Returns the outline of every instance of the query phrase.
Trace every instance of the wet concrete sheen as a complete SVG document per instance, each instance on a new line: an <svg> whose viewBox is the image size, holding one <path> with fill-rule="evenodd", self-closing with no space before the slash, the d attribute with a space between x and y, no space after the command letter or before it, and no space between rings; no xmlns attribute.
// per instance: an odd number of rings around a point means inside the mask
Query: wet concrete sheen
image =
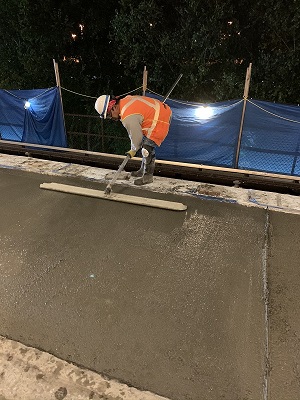
<svg viewBox="0 0 300 400"><path fill-rule="evenodd" d="M175 212L41 190L38 184L53 181L53 177L13 170L0 170L1 230L0 258L1 334L59 357L134 386L176 400L262 399L266 372L266 330L263 276L267 210L243 207L235 204L184 197L184 201L188 206L187 212ZM270 275L271 288L281 284L281 266L287 256L286 241L293 237L292 243L299 243L293 236L297 231L299 216L269 213L271 231L268 248L272 249L272 258L268 260L268 272L273 264L278 268ZM276 347L270 345L271 359L276 363L277 351L284 352L277 336L280 317L270 313L271 339L276 337ZM101 185L76 179L57 177L54 181L100 189ZM183 197L138 191L148 196L183 202ZM294 271L297 254L291 251L290 269ZM281 227L286 225L286 218L290 218L289 230L282 234ZM134 194L134 189L119 187L121 193ZM270 391L272 400L281 398L274 396L275 377ZM270 291L271 306L276 310L275 297ZM272 382L272 373L266 383ZM294 301L299 298L296 290ZM279 242L281 252L276 251Z"/></svg>

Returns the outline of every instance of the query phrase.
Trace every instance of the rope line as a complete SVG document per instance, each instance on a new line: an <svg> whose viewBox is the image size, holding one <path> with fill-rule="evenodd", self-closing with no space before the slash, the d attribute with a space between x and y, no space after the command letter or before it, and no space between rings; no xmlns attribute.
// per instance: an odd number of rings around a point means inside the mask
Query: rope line
<svg viewBox="0 0 300 400"><path fill-rule="evenodd" d="M68 92L78 95L85 97L96 99L98 98L94 96L91 96L83 94L67 89L63 87L60 88Z"/></svg>
<svg viewBox="0 0 300 400"><path fill-rule="evenodd" d="M286 121L295 123L300 124L300 121L293 120L279 115L271 112L256 104L252 101L247 98L243 97L243 99L236 102L230 105L219 107L222 108L229 108L240 103L241 102L245 100L261 110L275 117L282 119ZM97 97L87 95L70 90L61 86L61 90L62 89L68 92L81 96L94 99L97 99ZM172 99L173 102L193 107L199 107L199 105L193 104L191 104L187 102ZM24 100L24 98L18 96L5 89L2 90L6 92L17 99ZM144 87L140 86L133 90L122 94L119 96L124 96L128 94L132 93ZM48 89L36 96L30 99L34 99L37 98L41 96L47 92L53 89L53 87ZM148 88L145 89L154 94L163 98L164 96Z"/></svg>
<svg viewBox="0 0 300 400"><path fill-rule="evenodd" d="M27 100L27 98L23 98L18 96L13 93L12 94L9 90L3 89L3 90L12 96L20 100ZM54 87L50 88L45 90L45 91L34 97L30 97L31 101L33 99L35 99L41 96L47 92L53 89Z"/></svg>
<svg viewBox="0 0 300 400"><path fill-rule="evenodd" d="M247 101L256 107L269 114L278 118L291 122L295 123L300 124L300 121L298 121L286 118L279 115L273 113L267 110L251 101L247 99L246 99Z"/></svg>
<svg viewBox="0 0 300 400"><path fill-rule="evenodd" d="M120 95L120 96L124 96L128 94L132 93L144 87L142 86L139 87L133 90L126 93Z"/></svg>
<svg viewBox="0 0 300 400"><path fill-rule="evenodd" d="M68 92L81 96L94 99L96 99L99 97L91 96L87 95L73 91L63 87L60 88ZM124 96L128 94L132 93L142 88L144 86L141 86L133 90L128 92L121 95L119 96Z"/></svg>
<svg viewBox="0 0 300 400"><path fill-rule="evenodd" d="M199 107L199 104L190 104L189 102L185 102L180 100L176 100L172 99L172 102L185 105L192 107ZM238 104L244 100L238 100L238 101L230 105L226 106L218 106L218 108L229 108L233 106ZM148 91L158 96L163 97L165 97L164 96L153 91L147 88Z"/></svg>

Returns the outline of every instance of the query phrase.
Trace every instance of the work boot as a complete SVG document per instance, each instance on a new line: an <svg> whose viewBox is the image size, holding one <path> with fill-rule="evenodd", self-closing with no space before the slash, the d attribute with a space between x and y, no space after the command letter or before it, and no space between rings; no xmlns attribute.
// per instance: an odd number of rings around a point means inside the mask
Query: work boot
<svg viewBox="0 0 300 400"><path fill-rule="evenodd" d="M153 182L153 174L147 173L145 173L142 177L135 180L134 183L136 185L141 185L148 184Z"/></svg>
<svg viewBox="0 0 300 400"><path fill-rule="evenodd" d="M153 147L147 146L147 150L149 151L149 155L145 157L144 170L144 175L134 181L135 186L136 185L141 185L148 184L153 182L153 175L155 167L155 161L156 159L154 149Z"/></svg>
<svg viewBox="0 0 300 400"><path fill-rule="evenodd" d="M136 171L132 171L131 174L132 177L142 177L144 173L144 169L142 168L140 168L140 169Z"/></svg>
<svg viewBox="0 0 300 400"><path fill-rule="evenodd" d="M142 162L140 169L136 171L132 171L131 174L132 177L142 177L144 174L144 167L145 161L144 163L144 159L143 157Z"/></svg>

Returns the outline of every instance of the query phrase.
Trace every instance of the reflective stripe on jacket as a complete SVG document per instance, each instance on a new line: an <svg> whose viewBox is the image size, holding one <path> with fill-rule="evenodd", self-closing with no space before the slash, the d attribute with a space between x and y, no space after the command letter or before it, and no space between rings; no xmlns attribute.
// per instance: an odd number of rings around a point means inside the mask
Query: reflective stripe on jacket
<svg viewBox="0 0 300 400"><path fill-rule="evenodd" d="M131 116L137 114L141 115L143 119L141 128L142 128L143 135L155 142L159 147L168 134L172 112L169 106L155 99L144 96L127 96L120 100L120 114L122 123L128 116Z"/></svg>

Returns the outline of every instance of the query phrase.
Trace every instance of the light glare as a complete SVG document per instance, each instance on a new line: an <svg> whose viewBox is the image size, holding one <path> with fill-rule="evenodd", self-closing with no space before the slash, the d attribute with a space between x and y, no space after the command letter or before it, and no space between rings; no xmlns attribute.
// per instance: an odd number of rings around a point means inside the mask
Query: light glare
<svg viewBox="0 0 300 400"><path fill-rule="evenodd" d="M26 101L24 105L25 110L26 109L30 108L30 104L31 105L29 101Z"/></svg>
<svg viewBox="0 0 300 400"><path fill-rule="evenodd" d="M195 112L197 117L201 119L208 119L213 116L213 111L211 107L207 106L202 106L198 108L197 108Z"/></svg>

